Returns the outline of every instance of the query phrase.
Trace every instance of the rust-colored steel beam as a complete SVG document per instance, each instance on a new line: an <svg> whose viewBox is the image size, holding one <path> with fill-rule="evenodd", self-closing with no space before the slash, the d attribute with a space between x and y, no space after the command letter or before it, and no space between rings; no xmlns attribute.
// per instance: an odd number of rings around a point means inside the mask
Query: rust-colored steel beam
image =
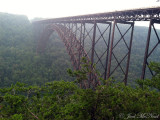
<svg viewBox="0 0 160 120"><path fill-rule="evenodd" d="M111 62L112 58L113 44L115 31L116 21L114 20L112 34L111 43L110 52L109 61L108 68L107 79L109 79L110 75L111 71L110 73L111 69Z"/></svg>
<svg viewBox="0 0 160 120"><path fill-rule="evenodd" d="M144 79L145 75L146 67L148 54L149 46L150 41L151 31L152 27L151 29L153 22L152 24L152 20L151 18L148 31L148 35L146 45L145 53L144 57L144 61L142 71L141 79Z"/></svg>
<svg viewBox="0 0 160 120"><path fill-rule="evenodd" d="M132 26L132 27L130 40L128 53L128 57L127 61L126 72L124 82L126 86L127 84L128 75L129 69L130 60L131 52L132 45L133 37L134 27L134 23L130 25Z"/></svg>
<svg viewBox="0 0 160 120"><path fill-rule="evenodd" d="M82 23L79 25L81 26L80 29L80 35L79 42L80 40L79 49L79 60L78 69L80 69L81 60L82 56L82 49L81 51L82 47Z"/></svg>
<svg viewBox="0 0 160 120"><path fill-rule="evenodd" d="M113 24L109 23L109 34L108 38L107 51L106 60L105 67L104 80L108 79L107 78L107 71L108 67L109 53L110 43L111 29L111 25Z"/></svg>
<svg viewBox="0 0 160 120"><path fill-rule="evenodd" d="M93 38L92 38L92 47L91 47L91 67L93 69L93 64L94 64L94 53L95 53L95 37L96 37L96 25L98 24L96 22L94 22L94 26L93 26ZM92 81L92 82L94 82L94 84L97 84L95 83L95 76L92 73L90 73L89 83ZM89 84L90 85L90 84ZM89 87L90 87L90 86Z"/></svg>

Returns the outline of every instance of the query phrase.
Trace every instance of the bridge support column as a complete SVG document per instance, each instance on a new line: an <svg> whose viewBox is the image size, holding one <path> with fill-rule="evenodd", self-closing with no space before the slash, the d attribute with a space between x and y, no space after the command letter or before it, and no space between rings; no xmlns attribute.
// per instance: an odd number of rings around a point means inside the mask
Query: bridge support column
<svg viewBox="0 0 160 120"><path fill-rule="evenodd" d="M93 69L94 59L95 45L96 29L97 24L94 20L93 34L92 42L91 55L91 68L93 72L94 67ZM91 81L93 85L95 88L96 84L95 82L96 82L95 78L96 80L95 76L96 77L93 73L94 72L90 73L89 84L88 82L89 86L89 89L91 85Z"/></svg>
<svg viewBox="0 0 160 120"><path fill-rule="evenodd" d="M80 27L80 32L79 45L79 57L78 55L79 58L78 69L80 69L81 60L82 54L82 31L83 33L82 29L83 25L81 22Z"/></svg>
<svg viewBox="0 0 160 120"><path fill-rule="evenodd" d="M150 41L151 31L152 27L151 29L153 22L152 24L152 20L150 20L149 28L148 31L148 35L146 45L145 52L143 65L142 72L141 79L144 79L145 75L146 67L148 55L149 45Z"/></svg>
<svg viewBox="0 0 160 120"><path fill-rule="evenodd" d="M148 59L157 47L159 44L160 46L160 38L158 34L154 25L155 23L160 24L160 21L156 20L152 20L151 18L148 31L148 35L146 45L144 59L142 70L141 79L145 79L146 69L149 64L148 61ZM150 42L150 41L152 29L153 27L153 30L157 38L158 42L154 45L152 49L151 48L149 52ZM150 72L152 76L154 75L153 71L148 67Z"/></svg>
<svg viewBox="0 0 160 120"><path fill-rule="evenodd" d="M107 79L109 79L110 75L111 65L112 55L113 45L114 37L115 29L116 21L114 19L113 26L112 34L111 41L111 45L110 50L109 61L108 68Z"/></svg>
<svg viewBox="0 0 160 120"><path fill-rule="evenodd" d="M124 82L126 86L127 84L128 73L129 69L130 59L132 44L133 36L134 27L134 23L130 25L132 26L131 30L132 28L131 33L130 41L129 45L128 56L126 70L126 72Z"/></svg>
<svg viewBox="0 0 160 120"><path fill-rule="evenodd" d="M82 46L83 50L84 48L84 43L85 35L85 31L86 27L85 29L85 23L83 23L83 33ZM83 56L85 56L84 51L82 55Z"/></svg>
<svg viewBox="0 0 160 120"><path fill-rule="evenodd" d="M107 79L109 79L114 72L115 72L119 67L124 77L123 80L124 84L127 85L128 72L129 70L130 58L132 43L133 36L134 26L134 22L128 22L118 21L114 20L112 32L111 44L110 51L109 61L108 68ZM116 52L114 52L114 50L121 41L123 41L125 45L126 50L127 48L125 55L120 59L122 60L118 60L118 59L117 55L118 56ZM120 29L117 24L125 24L129 25L129 27L125 32L123 35ZM115 34L114 36L116 28L120 35L121 36L119 40L117 41L115 41ZM128 40L124 40L126 39L124 38L127 33L129 33L130 30L130 38L128 43L130 44L128 46L127 41ZM112 60L113 62L112 58L114 58L114 59L117 64L116 66L112 67ZM124 63L127 58L127 63L124 64L126 64L125 67L126 66L125 68L122 64L123 61Z"/></svg>
<svg viewBox="0 0 160 120"><path fill-rule="evenodd" d="M105 66L104 79L105 81L107 78L107 73L109 60L109 52L110 48L109 50L110 46L110 41L111 33L112 23L106 23L109 24L109 34L108 39L107 50L106 61ZM107 29L108 29L108 28L107 27ZM112 44L113 44L113 43L112 42Z"/></svg>

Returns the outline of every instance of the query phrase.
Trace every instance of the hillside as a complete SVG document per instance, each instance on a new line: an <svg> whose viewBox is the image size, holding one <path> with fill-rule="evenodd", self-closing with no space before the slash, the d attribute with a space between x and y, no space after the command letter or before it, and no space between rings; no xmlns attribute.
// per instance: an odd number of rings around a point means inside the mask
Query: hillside
<svg viewBox="0 0 160 120"><path fill-rule="evenodd" d="M36 84L40 85L50 81L63 79L66 80L73 80L67 75L66 70L67 68L71 68L71 65L69 61L69 58L66 52L63 44L55 34L54 36L54 40L50 41L50 45L52 45L47 48L49 48L45 54L41 55L37 55L36 52L36 48L37 46L33 35L32 26L30 22L26 16L22 16L3 13L1 13L0 16L0 70L0 87L10 86L12 84L16 83L17 81L26 83L31 85Z"/></svg>

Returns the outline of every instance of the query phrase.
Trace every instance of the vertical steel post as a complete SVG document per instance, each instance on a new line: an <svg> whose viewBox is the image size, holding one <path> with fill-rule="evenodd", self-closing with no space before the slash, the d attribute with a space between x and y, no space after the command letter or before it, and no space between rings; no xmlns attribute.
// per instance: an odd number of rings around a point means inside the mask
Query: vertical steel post
<svg viewBox="0 0 160 120"><path fill-rule="evenodd" d="M107 49L107 53L106 60L105 67L104 80L106 80L107 76L108 63L109 53L110 40L111 32L111 28L112 24L110 22L109 27L110 25L109 32L108 42Z"/></svg>
<svg viewBox="0 0 160 120"><path fill-rule="evenodd" d="M65 29L64 34L66 34L66 23L64 23L64 27Z"/></svg>
<svg viewBox="0 0 160 120"><path fill-rule="evenodd" d="M71 46L72 48L73 40L73 24L72 22L71 33Z"/></svg>
<svg viewBox="0 0 160 120"><path fill-rule="evenodd" d="M70 38L70 28L71 30L70 26L71 27L69 22L69 27L67 33L68 31L67 36L68 34L68 39ZM71 51L69 48L69 53L70 55L70 51ZM68 41L68 45L69 45L69 41Z"/></svg>
<svg viewBox="0 0 160 120"><path fill-rule="evenodd" d="M38 25L37 24L33 24L34 26L34 37L36 45L36 54L38 54L38 42L40 34L39 35Z"/></svg>
<svg viewBox="0 0 160 120"><path fill-rule="evenodd" d="M67 34L67 26L65 22L64 24L64 29L65 27L64 34ZM63 41L64 41L66 47L65 37L63 37Z"/></svg>
<svg viewBox="0 0 160 120"><path fill-rule="evenodd" d="M82 38L82 21L81 23L81 28L80 35L79 48L79 57L78 70L80 67L81 56L82 46L81 48Z"/></svg>
<svg viewBox="0 0 160 120"><path fill-rule="evenodd" d="M111 44L109 58L109 63L108 67L107 80L110 76L111 65L112 55L113 46L114 36L115 30L116 20L114 20L112 33Z"/></svg>
<svg viewBox="0 0 160 120"><path fill-rule="evenodd" d="M131 35L129 47L128 56L126 70L126 72L124 81L125 85L127 85L127 81L129 68L130 60L131 51L133 38L134 26L134 22L130 25L132 26Z"/></svg>
<svg viewBox="0 0 160 120"><path fill-rule="evenodd" d="M96 31L96 26L97 24L95 20L94 24L94 28L93 35L92 48L91 59L91 63L93 66L94 58L94 53L95 43Z"/></svg>
<svg viewBox="0 0 160 120"><path fill-rule="evenodd" d="M83 35L82 46L84 50L84 46L85 34L85 23L83 23L83 29L84 27L83 31ZM84 53L83 51L83 55L84 57Z"/></svg>
<svg viewBox="0 0 160 120"><path fill-rule="evenodd" d="M74 44L76 43L77 35L77 23L75 23L75 28L76 26L75 31L75 33Z"/></svg>
<svg viewBox="0 0 160 120"><path fill-rule="evenodd" d="M148 55L149 46L150 42L151 31L153 22L152 23L152 19L151 18L148 31L148 35L146 45L145 52L143 65L141 78L142 79L146 78L145 77L146 67Z"/></svg>
<svg viewBox="0 0 160 120"><path fill-rule="evenodd" d="M92 46L91 59L91 69L93 70L94 56L95 42L96 32L96 28L97 24L95 20L94 22L94 26L93 35ZM94 78L93 77L93 73L90 74L89 85L88 83L90 89L91 80L92 82Z"/></svg>
<svg viewBox="0 0 160 120"><path fill-rule="evenodd" d="M74 24L70 23L69 28L69 32L68 45L69 50L71 53L71 49L73 48L71 48L72 42L72 31L71 33L72 29L72 25Z"/></svg>

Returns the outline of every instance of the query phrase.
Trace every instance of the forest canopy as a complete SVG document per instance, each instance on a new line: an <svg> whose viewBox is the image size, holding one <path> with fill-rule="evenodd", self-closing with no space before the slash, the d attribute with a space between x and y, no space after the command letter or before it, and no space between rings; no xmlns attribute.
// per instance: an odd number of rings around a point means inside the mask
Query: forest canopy
<svg viewBox="0 0 160 120"><path fill-rule="evenodd" d="M71 63L70 63L68 55L67 55L63 44L56 34L55 32L53 36L51 38L55 40L50 40L50 43L47 50L45 54L41 55L36 54L37 43L34 38L33 32L32 25L26 16L22 16L3 13L1 13L0 16L0 70L0 87L4 87L9 86L12 84L14 84L19 81L19 82L23 82L31 85L35 84L40 85L50 81L63 79L68 80L72 79L67 75L66 70L67 68L71 68Z"/></svg>

